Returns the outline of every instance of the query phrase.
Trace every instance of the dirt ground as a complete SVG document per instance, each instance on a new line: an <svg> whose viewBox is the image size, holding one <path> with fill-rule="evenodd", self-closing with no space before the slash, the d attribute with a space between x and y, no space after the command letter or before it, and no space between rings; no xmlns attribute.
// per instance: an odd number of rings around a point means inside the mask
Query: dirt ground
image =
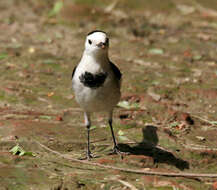
<svg viewBox="0 0 217 190"><path fill-rule="evenodd" d="M82 111L75 102L71 86L71 74L74 67L79 61L84 47L85 34L95 29L105 30L110 36L110 58L123 72L122 99L114 114L114 129L121 150L131 152L122 159L117 155L109 155L112 148L112 138L103 113L95 114L93 118L93 126L91 130L91 148L97 158L92 159L90 163L99 163L104 165L144 171L175 173L216 174L217 170L217 62L217 7L216 0L163 0L144 0L132 1L116 0L112 1L88 0L62 0L57 1L47 0L0 0L0 7L0 127L0 190L62 190L85 189L92 190L96 189L109 190L129 189L134 190L217 190L217 178L191 177L167 177L159 175L150 175L131 173L88 165L62 158L40 146L38 142L61 154L74 159L78 159L84 155L86 150L86 130L83 123L83 116ZM23 148L29 155L18 156L8 151L16 145Z"/></svg>

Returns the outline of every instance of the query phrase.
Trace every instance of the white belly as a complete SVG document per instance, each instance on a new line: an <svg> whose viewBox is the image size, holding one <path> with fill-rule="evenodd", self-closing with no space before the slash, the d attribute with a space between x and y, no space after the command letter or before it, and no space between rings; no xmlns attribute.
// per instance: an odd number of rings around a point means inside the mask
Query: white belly
<svg viewBox="0 0 217 190"><path fill-rule="evenodd" d="M112 83L111 80L106 80L103 86L96 88L91 88L83 86L81 83L77 83L73 85L74 93L75 91L75 96L76 100L78 103L85 111L90 112L97 112L104 111L108 112L111 111L118 102L120 99L121 94L120 91L119 87L115 84Z"/></svg>

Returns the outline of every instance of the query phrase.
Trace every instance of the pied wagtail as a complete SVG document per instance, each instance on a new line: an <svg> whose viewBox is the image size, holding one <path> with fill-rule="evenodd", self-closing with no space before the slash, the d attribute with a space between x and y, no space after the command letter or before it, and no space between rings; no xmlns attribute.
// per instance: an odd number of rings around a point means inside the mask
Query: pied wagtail
<svg viewBox="0 0 217 190"><path fill-rule="evenodd" d="M109 59L108 55L109 43L109 39L106 33L100 30L96 30L89 33L86 38L85 44L85 48L81 59L79 64L74 68L72 75L72 86L75 96L76 100L80 106L84 111L84 115L85 125L87 128L87 160L93 157L91 153L89 145L90 145L90 133L91 121L90 117L92 112L99 112L103 111L108 113L108 121L111 131L114 144L113 153L121 153L117 145L115 137L112 126L112 116L113 110L116 105L119 101L121 96L120 88L121 84L121 77L122 75L120 71Z"/></svg>

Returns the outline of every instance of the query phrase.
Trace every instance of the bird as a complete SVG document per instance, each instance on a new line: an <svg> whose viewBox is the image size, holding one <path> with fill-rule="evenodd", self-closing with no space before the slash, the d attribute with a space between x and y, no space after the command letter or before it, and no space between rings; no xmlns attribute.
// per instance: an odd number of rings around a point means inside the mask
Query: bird
<svg viewBox="0 0 217 190"><path fill-rule="evenodd" d="M117 144L114 133L112 123L112 117L114 108L120 100L121 96L121 87L122 73L116 65L110 61L108 54L109 46L109 38L106 32L99 30L95 30L88 33L86 37L84 50L80 61L77 66L74 67L72 74L72 88L74 92L75 99L84 112L84 122L87 129L87 150L85 159L89 160L94 157L90 150L90 136L91 118L91 114L95 112L105 112L108 117L108 123L110 127L111 132L114 146L112 153L118 154L122 154Z"/></svg>

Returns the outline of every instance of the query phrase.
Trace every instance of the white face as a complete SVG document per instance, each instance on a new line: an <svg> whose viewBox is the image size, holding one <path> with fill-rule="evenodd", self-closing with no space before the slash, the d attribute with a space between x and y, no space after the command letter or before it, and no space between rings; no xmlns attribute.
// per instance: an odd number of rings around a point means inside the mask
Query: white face
<svg viewBox="0 0 217 190"><path fill-rule="evenodd" d="M85 51L87 51L87 52L95 55L106 54L108 51L109 44L109 40L105 33L101 32L95 32L91 34L86 37L85 46Z"/></svg>

